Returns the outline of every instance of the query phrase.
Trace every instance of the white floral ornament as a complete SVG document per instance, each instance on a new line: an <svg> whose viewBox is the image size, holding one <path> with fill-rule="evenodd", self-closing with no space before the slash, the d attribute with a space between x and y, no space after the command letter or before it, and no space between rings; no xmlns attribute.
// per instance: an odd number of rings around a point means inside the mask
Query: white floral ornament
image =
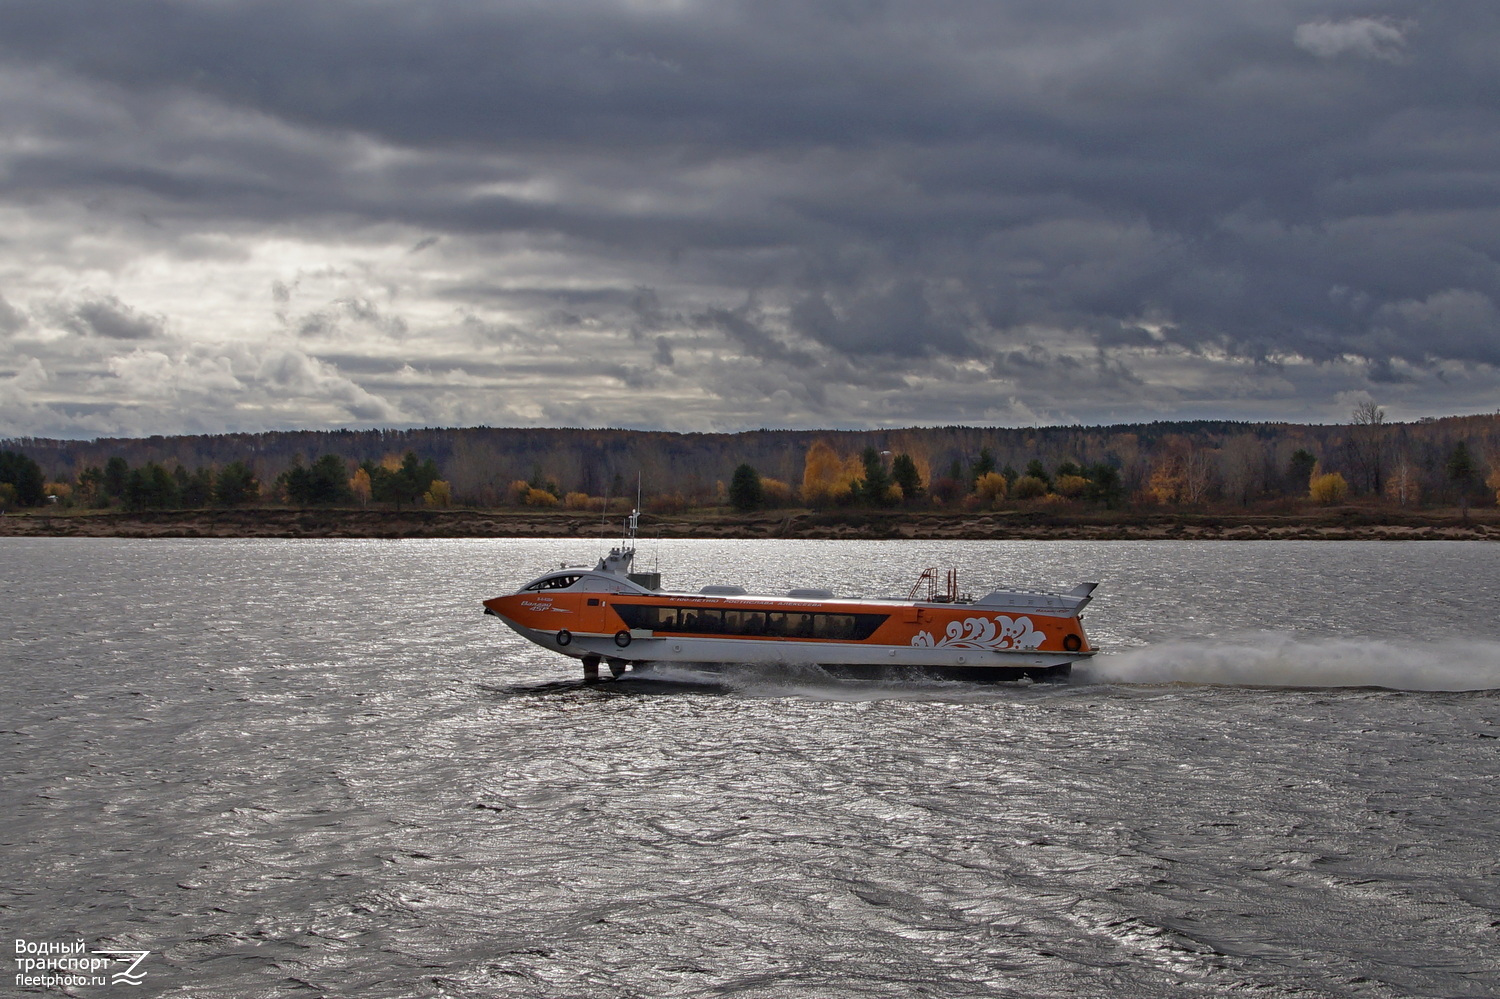
<svg viewBox="0 0 1500 999"><path fill-rule="evenodd" d="M936 641L929 632L919 632L911 641L911 646L922 647L1004 650L1033 650L1039 647L1045 639L1045 635L1035 629L1028 617L1011 618L1004 615L996 615L994 619L979 617L950 621L946 628L946 637Z"/></svg>

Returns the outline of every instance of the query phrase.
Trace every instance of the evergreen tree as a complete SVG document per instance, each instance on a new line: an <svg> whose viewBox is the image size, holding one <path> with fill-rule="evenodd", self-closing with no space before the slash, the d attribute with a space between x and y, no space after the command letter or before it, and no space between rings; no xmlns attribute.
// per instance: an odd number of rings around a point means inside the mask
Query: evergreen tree
<svg viewBox="0 0 1500 999"><path fill-rule="evenodd" d="M1466 491L1470 486L1474 473L1474 463L1466 442L1460 440L1454 447L1447 460L1447 470L1448 478L1462 491Z"/></svg>
<svg viewBox="0 0 1500 999"><path fill-rule="evenodd" d="M393 502L399 509L402 505L416 503L431 487L433 482L438 480L440 473L434 461L420 462L414 452L408 451L404 456L400 466L394 470L366 462L362 467L370 476L372 498L378 502Z"/></svg>
<svg viewBox="0 0 1500 999"><path fill-rule="evenodd" d="M103 484L106 497L118 502L124 498L127 479L130 473L130 467L123 457L117 455L110 458L106 463L104 470Z"/></svg>
<svg viewBox="0 0 1500 999"><path fill-rule="evenodd" d="M214 496L218 503L225 506L236 506L256 498L259 494L260 487L252 470L242 461L234 461L224 467L217 477Z"/></svg>
<svg viewBox="0 0 1500 999"><path fill-rule="evenodd" d="M1305 449L1298 449L1291 456L1287 473L1288 485L1287 491L1295 496L1305 494L1309 487L1309 482L1317 463L1317 457Z"/></svg>
<svg viewBox="0 0 1500 999"><path fill-rule="evenodd" d="M203 466L189 475L183 475L179 481L182 506L195 509L209 505L214 495L214 475L211 467Z"/></svg>
<svg viewBox="0 0 1500 999"><path fill-rule="evenodd" d="M734 471L728 491L729 500L736 510L743 512L749 512L758 508L764 500L760 474L749 464L741 464Z"/></svg>
<svg viewBox="0 0 1500 999"><path fill-rule="evenodd" d="M345 462L336 455L330 453L322 456L309 467L304 467L298 459L278 481L289 502L301 506L331 505L352 502L352 492L348 483Z"/></svg>
<svg viewBox="0 0 1500 999"><path fill-rule="evenodd" d="M890 504L890 488L892 481L884 466L882 455L871 446L864 450L861 457L864 467L864 477L857 490L859 498L870 504L880 506Z"/></svg>
<svg viewBox="0 0 1500 999"><path fill-rule="evenodd" d="M352 492L348 484L348 473L345 461L336 455L330 453L322 456L310 467L308 476L310 492L308 502L315 505L329 505L351 502Z"/></svg>
<svg viewBox="0 0 1500 999"><path fill-rule="evenodd" d="M171 472L157 462L149 462L144 466L130 471L126 478L123 499L126 507L135 510L172 508L179 504L180 495L176 480Z"/></svg>
<svg viewBox="0 0 1500 999"><path fill-rule="evenodd" d="M892 462L891 478L901 488L904 501L908 503L916 502L924 489L919 472L915 462L908 454L904 453L895 456Z"/></svg>
<svg viewBox="0 0 1500 999"><path fill-rule="evenodd" d="M968 480L971 486L976 483L979 478L996 470L995 461L991 450L987 447L981 447L978 458L971 466Z"/></svg>
<svg viewBox="0 0 1500 999"><path fill-rule="evenodd" d="M79 496L84 501L96 506L103 505L108 501L104 491L104 474L102 469L97 466L87 466L78 473L77 480Z"/></svg>
<svg viewBox="0 0 1500 999"><path fill-rule="evenodd" d="M1448 477L1457 488L1464 520L1468 519L1469 496L1474 475L1474 463L1466 443L1459 440L1450 454L1446 465Z"/></svg>
<svg viewBox="0 0 1500 999"><path fill-rule="evenodd" d="M1110 508L1114 507L1124 498L1124 486L1118 471L1114 466L1102 462L1090 466L1084 470L1085 477L1089 479L1090 484L1085 491L1084 496L1086 500L1101 503Z"/></svg>
<svg viewBox="0 0 1500 999"><path fill-rule="evenodd" d="M1052 479L1047 473L1043 464L1040 459L1032 459L1027 465L1024 475L1030 477L1040 480L1046 486L1049 491L1052 489Z"/></svg>
<svg viewBox="0 0 1500 999"><path fill-rule="evenodd" d="M8 451L0 451L0 483L8 484L13 488L17 505L25 506L36 506L41 504L45 497L45 480L39 465L31 458L18 452Z"/></svg>

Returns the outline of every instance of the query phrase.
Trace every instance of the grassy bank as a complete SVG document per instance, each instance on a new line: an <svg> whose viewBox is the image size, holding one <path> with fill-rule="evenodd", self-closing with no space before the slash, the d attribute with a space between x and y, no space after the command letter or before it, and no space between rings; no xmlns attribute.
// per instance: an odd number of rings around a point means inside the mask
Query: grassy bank
<svg viewBox="0 0 1500 999"><path fill-rule="evenodd" d="M1355 507L1275 512L1148 513L1137 511L1025 511L948 513L927 511L769 511L747 515L696 512L678 515L644 515L641 521L642 536L661 538L1057 539L1104 540L1155 539L1500 540L1500 510L1471 510L1467 519L1457 510L1403 512ZM602 527L598 514L544 511L425 509L411 510L247 508L243 509L124 512L38 510L0 515L0 537L438 538L524 537L528 538L617 537L618 521Z"/></svg>

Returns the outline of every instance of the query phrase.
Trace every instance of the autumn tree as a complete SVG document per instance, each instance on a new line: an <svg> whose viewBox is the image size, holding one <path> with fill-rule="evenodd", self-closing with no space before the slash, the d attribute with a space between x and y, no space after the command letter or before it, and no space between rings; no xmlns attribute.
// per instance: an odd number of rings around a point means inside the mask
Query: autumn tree
<svg viewBox="0 0 1500 999"><path fill-rule="evenodd" d="M992 471L981 475L975 483L974 494L984 506L995 507L1008 496L1008 484L1004 476L997 472Z"/></svg>
<svg viewBox="0 0 1500 999"><path fill-rule="evenodd" d="M362 507L367 507L372 498L373 492L372 480L369 471L361 466L355 470L349 481L350 493Z"/></svg>
<svg viewBox="0 0 1500 999"><path fill-rule="evenodd" d="M784 507L790 505L794 497L793 491L789 484L778 479L762 476L760 480L762 496L762 505L770 507Z"/></svg>
<svg viewBox="0 0 1500 999"><path fill-rule="evenodd" d="M853 486L859 475L858 463L852 471L849 462L838 455L828 443L819 439L810 446L805 457L803 479L801 492L803 500L808 506L819 507L850 502L853 497Z"/></svg>
<svg viewBox="0 0 1500 999"><path fill-rule="evenodd" d="M557 506L559 501L555 495L545 490L533 487L528 484L522 502L528 506L548 508Z"/></svg>
<svg viewBox="0 0 1500 999"><path fill-rule="evenodd" d="M1157 502L1164 505L1197 504L1205 499L1213 483L1213 469L1207 449L1182 435L1173 435L1165 440L1147 485L1147 493Z"/></svg>
<svg viewBox="0 0 1500 999"><path fill-rule="evenodd" d="M1070 499L1078 499L1084 495L1090 484L1089 480L1084 476L1076 473L1064 474L1060 472L1056 477L1054 485L1055 491L1060 495Z"/></svg>
<svg viewBox="0 0 1500 999"><path fill-rule="evenodd" d="M1390 473L1385 482L1385 495L1402 506L1417 504L1422 496L1418 476L1405 451L1401 451L1395 458Z"/></svg>
<svg viewBox="0 0 1500 999"><path fill-rule="evenodd" d="M1011 497L1018 500L1026 500L1039 499L1048 493L1048 485L1044 479L1029 474L1020 476L1010 488Z"/></svg>
<svg viewBox="0 0 1500 999"><path fill-rule="evenodd" d="M449 507L452 502L452 492L450 484L446 481L438 479L432 482L427 490L423 495L423 501L428 507L443 508Z"/></svg>
<svg viewBox="0 0 1500 999"><path fill-rule="evenodd" d="M1309 497L1322 505L1332 505L1345 499L1349 491L1347 481L1341 473L1335 471L1327 473L1314 472L1309 481Z"/></svg>

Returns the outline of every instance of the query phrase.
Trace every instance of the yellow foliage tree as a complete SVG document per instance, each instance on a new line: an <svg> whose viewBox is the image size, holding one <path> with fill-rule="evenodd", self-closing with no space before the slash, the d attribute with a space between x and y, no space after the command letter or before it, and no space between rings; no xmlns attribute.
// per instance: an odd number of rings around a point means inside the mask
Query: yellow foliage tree
<svg viewBox="0 0 1500 999"><path fill-rule="evenodd" d="M573 510L586 510L590 508L590 498L587 493L581 492L568 492L563 499L563 504L566 509Z"/></svg>
<svg viewBox="0 0 1500 999"><path fill-rule="evenodd" d="M1184 436L1174 435L1164 439L1160 456L1144 490L1150 498L1162 505L1194 504L1204 499L1211 482L1212 471L1209 453Z"/></svg>
<svg viewBox="0 0 1500 999"><path fill-rule="evenodd" d="M367 506L371 500L372 492L371 478L365 468L358 468L349 481L349 487L354 497L361 506Z"/></svg>
<svg viewBox="0 0 1500 999"><path fill-rule="evenodd" d="M1185 490L1185 481L1180 464L1169 460L1161 463L1153 470L1145 490L1156 503L1164 505L1175 505L1179 503Z"/></svg>
<svg viewBox="0 0 1500 999"><path fill-rule="evenodd" d="M1338 471L1324 474L1313 474L1310 479L1309 486L1309 496L1315 501L1324 505L1330 505L1343 501L1348 493L1348 484L1344 477Z"/></svg>
<svg viewBox="0 0 1500 999"><path fill-rule="evenodd" d="M1083 476L1075 475L1060 475L1055 482L1055 492L1061 496L1070 499L1076 499L1083 495L1089 484L1089 480Z"/></svg>
<svg viewBox="0 0 1500 999"><path fill-rule="evenodd" d="M423 498L426 505L430 507L445 508L450 506L452 501L451 484L446 480L434 480Z"/></svg>
<svg viewBox="0 0 1500 999"><path fill-rule="evenodd" d="M527 502L527 497L532 487L527 480L513 480L508 490L508 493L512 502L518 505L523 505Z"/></svg>
<svg viewBox="0 0 1500 999"><path fill-rule="evenodd" d="M1004 475L998 472L989 472L980 476L975 483L975 493L980 499L984 505L994 506L1007 497L1009 490L1009 485Z"/></svg>
<svg viewBox="0 0 1500 999"><path fill-rule="evenodd" d="M802 492L803 503L816 507L847 502L852 498L854 482L863 476L863 466L857 455L842 459L829 444L821 440L815 442L809 449L805 458Z"/></svg>
<svg viewBox="0 0 1500 999"><path fill-rule="evenodd" d="M1035 476L1021 476L1015 483L1011 490L1011 496L1018 500L1029 500L1041 498L1048 493L1047 485L1045 481Z"/></svg>
<svg viewBox="0 0 1500 999"><path fill-rule="evenodd" d="M1491 472L1485 481L1487 486L1495 492L1497 504L1500 504L1500 465L1497 465Z"/></svg>
<svg viewBox="0 0 1500 999"><path fill-rule="evenodd" d="M528 506L550 508L558 505L558 498L548 491L528 486L524 500L524 504Z"/></svg>
<svg viewBox="0 0 1500 999"><path fill-rule="evenodd" d="M762 477L760 481L763 504L770 507L782 507L790 505L794 497L793 490L788 483L772 478Z"/></svg>

